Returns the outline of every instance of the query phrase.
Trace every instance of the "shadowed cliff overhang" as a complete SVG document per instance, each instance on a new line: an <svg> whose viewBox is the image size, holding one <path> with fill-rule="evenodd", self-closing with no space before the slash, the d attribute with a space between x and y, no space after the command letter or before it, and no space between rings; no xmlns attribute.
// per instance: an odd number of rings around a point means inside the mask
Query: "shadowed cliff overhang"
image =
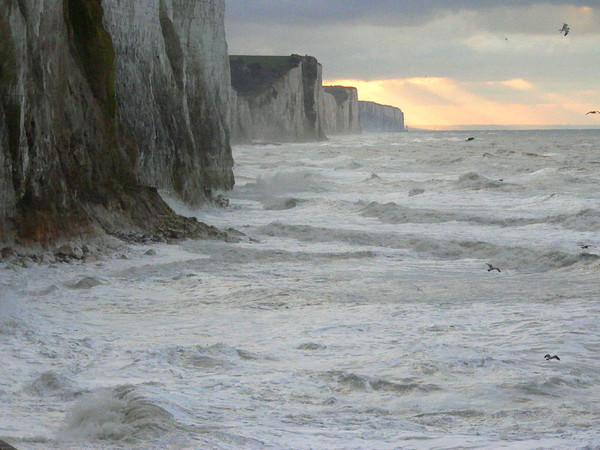
<svg viewBox="0 0 600 450"><path fill-rule="evenodd" d="M241 95L248 94L256 94L264 91L284 76L291 70L299 66L303 60L302 56L293 54L289 56L260 56L230 55L231 79L233 88Z"/></svg>
<svg viewBox="0 0 600 450"><path fill-rule="evenodd" d="M340 105L347 101L350 96L349 90L357 88L341 86L324 86L324 92L333 95L336 100L337 104Z"/></svg>

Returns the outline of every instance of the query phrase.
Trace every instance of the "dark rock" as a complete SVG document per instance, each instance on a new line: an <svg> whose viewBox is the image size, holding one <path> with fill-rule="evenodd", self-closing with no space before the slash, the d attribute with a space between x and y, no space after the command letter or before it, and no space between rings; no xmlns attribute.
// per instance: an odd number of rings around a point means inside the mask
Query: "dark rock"
<svg viewBox="0 0 600 450"><path fill-rule="evenodd" d="M68 244L64 244L59 247L55 253L55 256L62 258L68 257L72 257L74 254L74 250L72 246Z"/></svg>
<svg viewBox="0 0 600 450"><path fill-rule="evenodd" d="M34 267L34 263L32 259L33 258L27 257L29 256L25 256L21 258L21 266L24 268L30 268Z"/></svg>
<svg viewBox="0 0 600 450"><path fill-rule="evenodd" d="M411 189L408 193L409 198L410 197L415 196L421 194L425 192L425 190L420 188L413 188L415 189Z"/></svg>
<svg viewBox="0 0 600 450"><path fill-rule="evenodd" d="M245 233L241 232L240 231L233 228L229 228L226 230L226 232L233 236L242 237L248 236Z"/></svg>
<svg viewBox="0 0 600 450"><path fill-rule="evenodd" d="M0 440L0 450L17 450L16 448L6 442L2 440Z"/></svg>
<svg viewBox="0 0 600 450"><path fill-rule="evenodd" d="M85 277L76 283L70 286L68 286L72 289L90 289L101 284L102 284L102 282L96 278L92 277Z"/></svg>
<svg viewBox="0 0 600 450"><path fill-rule="evenodd" d="M324 349L328 348L324 345L312 342L307 342L309 343L304 343L299 345L297 348L301 350L317 350Z"/></svg>
<svg viewBox="0 0 600 450"><path fill-rule="evenodd" d="M215 205L216 205L220 207L225 208L229 206L229 199L225 198L223 195L219 194L213 201Z"/></svg>
<svg viewBox="0 0 600 450"><path fill-rule="evenodd" d="M16 256L16 254L15 250L11 247L4 247L0 252L1 256L5 259L10 258Z"/></svg>

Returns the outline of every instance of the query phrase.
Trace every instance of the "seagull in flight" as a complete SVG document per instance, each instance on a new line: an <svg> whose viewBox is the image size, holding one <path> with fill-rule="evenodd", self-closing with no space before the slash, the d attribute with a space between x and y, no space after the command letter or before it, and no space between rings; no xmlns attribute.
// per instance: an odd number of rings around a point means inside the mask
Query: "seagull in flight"
<svg viewBox="0 0 600 450"><path fill-rule="evenodd" d="M569 24L564 23L562 28L558 31L562 33L564 32L564 36L565 36L569 33L570 29L568 25Z"/></svg>
<svg viewBox="0 0 600 450"><path fill-rule="evenodd" d="M596 110L592 111L590 111L586 113L586 115L591 114L600 114L600 111Z"/></svg>
<svg viewBox="0 0 600 450"><path fill-rule="evenodd" d="M500 274L501 270L499 268L495 267L491 264L487 263L488 268L487 271L490 272L494 270L497 270Z"/></svg>
<svg viewBox="0 0 600 450"><path fill-rule="evenodd" d="M550 354L546 354L545 357L546 360L550 360L554 359L559 360L561 359L556 355L551 356Z"/></svg>

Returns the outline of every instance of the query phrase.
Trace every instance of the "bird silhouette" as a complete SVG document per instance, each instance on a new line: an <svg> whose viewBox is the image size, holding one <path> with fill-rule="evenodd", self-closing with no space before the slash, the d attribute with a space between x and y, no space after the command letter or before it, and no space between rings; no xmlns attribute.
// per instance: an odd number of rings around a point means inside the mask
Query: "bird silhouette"
<svg viewBox="0 0 600 450"><path fill-rule="evenodd" d="M570 29L568 25L569 24L564 23L562 28L558 31L562 33L564 32L564 36L565 36L569 33Z"/></svg>
<svg viewBox="0 0 600 450"><path fill-rule="evenodd" d="M544 356L546 360L550 360L554 359L559 360L561 359L556 355L551 356L550 354L547 354Z"/></svg>
<svg viewBox="0 0 600 450"><path fill-rule="evenodd" d="M470 137L465 140L467 141L472 141L476 139L474 137Z"/></svg>
<svg viewBox="0 0 600 450"><path fill-rule="evenodd" d="M487 271L489 272L495 270L499 272L500 274L501 270L499 268L495 267L491 264L487 263L488 268Z"/></svg>
<svg viewBox="0 0 600 450"><path fill-rule="evenodd" d="M600 114L600 111L596 110L592 110L594 111L590 111L586 113L586 115L591 114Z"/></svg>

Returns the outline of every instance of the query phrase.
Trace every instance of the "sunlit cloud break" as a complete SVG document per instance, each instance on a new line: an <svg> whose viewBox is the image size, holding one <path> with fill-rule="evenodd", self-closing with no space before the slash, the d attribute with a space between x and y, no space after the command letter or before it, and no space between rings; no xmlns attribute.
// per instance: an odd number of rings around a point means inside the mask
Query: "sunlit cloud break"
<svg viewBox="0 0 600 450"><path fill-rule="evenodd" d="M334 84L358 87L359 99L400 107L405 113L408 126L430 128L460 127L464 125L501 126L553 126L576 121L583 126L591 124L589 117L584 116L585 111L593 109L594 101L600 102L598 95L591 97L550 96L548 92L521 78L498 81L472 82L468 83L445 77L412 77L406 78L367 81L354 79L338 80L325 80L324 84ZM509 95L509 91L521 92L522 101L515 101L514 95ZM508 90L502 96L503 89Z"/></svg>
<svg viewBox="0 0 600 450"><path fill-rule="evenodd" d="M516 79L507 80L499 82L499 84L519 90L529 90L533 88L533 84L523 79L519 78L514 78Z"/></svg>

